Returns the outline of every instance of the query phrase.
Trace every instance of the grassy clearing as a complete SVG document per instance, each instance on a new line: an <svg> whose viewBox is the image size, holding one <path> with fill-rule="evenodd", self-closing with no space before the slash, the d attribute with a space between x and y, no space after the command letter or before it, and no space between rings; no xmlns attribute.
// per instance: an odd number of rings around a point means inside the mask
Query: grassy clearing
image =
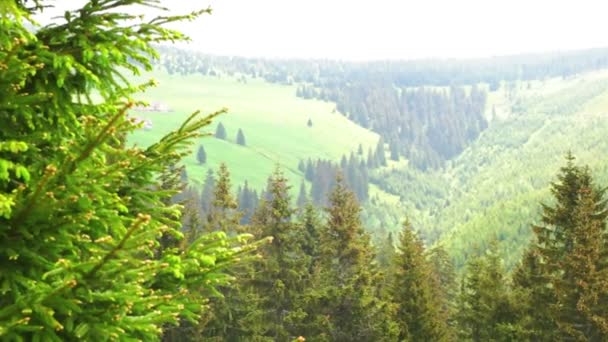
<svg viewBox="0 0 608 342"><path fill-rule="evenodd" d="M229 138L225 141L206 136L199 142L205 147L208 163L199 166L194 153L185 161L190 179L201 183L208 168L216 169L220 162L225 162L231 171L235 186L247 180L252 186L261 189L277 163L281 165L294 188L298 188L303 176L297 169L298 161L310 158L325 158L337 161L342 155L354 152L361 143L365 150L376 145L378 135L353 123L334 110L335 104L314 100L306 100L295 97L295 87L271 84L258 79L249 79L245 82L232 78L205 77L196 75L172 76L160 71L151 75L161 84L142 95L142 99L151 103L158 102L170 107L171 112L135 112L131 114L151 121L152 129L135 132L130 140L134 143L145 146L176 127L195 109L211 112L226 107L230 113L217 119L211 128L213 133L218 122L223 122ZM235 143L237 130L243 129L248 146L240 146ZM306 126L309 118L312 122L312 127Z"/></svg>

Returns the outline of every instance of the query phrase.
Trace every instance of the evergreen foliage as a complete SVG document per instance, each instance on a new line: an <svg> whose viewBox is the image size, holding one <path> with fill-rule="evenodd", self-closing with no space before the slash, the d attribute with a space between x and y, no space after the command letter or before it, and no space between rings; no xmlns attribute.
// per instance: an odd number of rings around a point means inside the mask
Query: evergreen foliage
<svg viewBox="0 0 608 342"><path fill-rule="evenodd" d="M389 143L390 155L390 159L394 161L399 161L399 151L397 143L395 141L391 141L390 145Z"/></svg>
<svg viewBox="0 0 608 342"><path fill-rule="evenodd" d="M246 142L244 134L242 130L242 129L239 128L238 133L237 131L236 142L237 144L242 146L246 146Z"/></svg>
<svg viewBox="0 0 608 342"><path fill-rule="evenodd" d="M201 208L202 213L206 214L210 212L213 199L213 194L215 190L215 179L214 174L212 169L208 169L203 185L203 189L202 189L200 198Z"/></svg>
<svg viewBox="0 0 608 342"><path fill-rule="evenodd" d="M243 187L239 194L238 199L238 208L243 214L241 221L241 224L249 224L252 216L254 212L258 205L259 200L256 191L249 188L248 182L245 182Z"/></svg>
<svg viewBox="0 0 608 342"><path fill-rule="evenodd" d="M322 225L320 214L315 206L311 202L307 202L301 209L298 219L299 222L302 226L303 237L300 241L300 245L304 253L310 258L309 267L309 272L312 273L313 267L317 263L319 256L319 236Z"/></svg>
<svg viewBox="0 0 608 342"><path fill-rule="evenodd" d="M471 259L467 265L465 276L462 281L461 290L459 297L457 318L460 330L459 334L461 339L475 341L487 341L491 340L504 341L518 340L517 316L510 294L507 278L500 258L496 252L495 242L485 254Z"/></svg>
<svg viewBox="0 0 608 342"><path fill-rule="evenodd" d="M377 275L373 265L373 256L368 235L364 232L360 219L360 208L354 194L346 188L342 177L338 176L336 185L330 196L330 206L327 210L328 218L327 224L320 232L319 259L313 275L313 290L308 294L311 305L308 310L314 329L310 330L310 339L317 341L346 341L361 340L378 341L394 339L397 329L388 317L386 308L375 295L374 282Z"/></svg>
<svg viewBox="0 0 608 342"><path fill-rule="evenodd" d="M441 317L445 318L448 324L449 335L452 340L457 329L457 323L455 317L457 310L457 299L458 295L457 276L455 269L449 254L442 246L438 245L428 251L428 259L432 268L433 274L435 278L434 285L437 287L434 292L438 300L441 304Z"/></svg>
<svg viewBox="0 0 608 342"><path fill-rule="evenodd" d="M260 251L262 257L256 265L256 272L252 286L253 290L259 297L259 308L262 312L262 321L265 325L263 334L267 339L287 341L301 335L298 323L303 313L296 305L307 284L309 257L302 251L302 243L305 231L303 226L292 220L296 210L292 208L287 179L278 167L269 179L266 196L262 201L252 220L253 229L260 236L272 236L272 242L264 246Z"/></svg>
<svg viewBox="0 0 608 342"><path fill-rule="evenodd" d="M607 249L606 220L608 213L606 202L603 198L606 190L596 187L587 167L576 166L570 152L566 157L567 163L561 169L556 182L552 183L552 193L555 198L554 206L544 204L541 224L532 227L536 238L532 243L521 264L514 275L514 281L526 300L528 315L522 318L522 324L527 334L533 337L543 336L548 339L561 336L576 340L606 339L608 331L605 318L608 313L608 305L603 299L607 298L606 274L608 268L606 260ZM537 305L542 302L543 306L539 309Z"/></svg>
<svg viewBox="0 0 608 342"><path fill-rule="evenodd" d="M376 165L381 166L385 166L388 164L387 163L384 146L384 140L380 139L377 145L375 153L376 161Z"/></svg>
<svg viewBox="0 0 608 342"><path fill-rule="evenodd" d="M408 89L412 68L369 84L369 74L343 64L349 86L317 65L316 74L331 76L291 75L294 70L258 70L267 64L244 71L287 84L298 78L307 80L297 87L296 96L333 101L344 115L383 136L364 158L362 145L339 161L302 159L297 167L311 183L310 202L304 180L293 208L286 176L277 168L260 198L247 182L233 195L229 170L221 163L216 177L209 169L202 190L190 187L182 159L192 155L193 144L221 111L205 117L195 112L177 129L146 148L128 145L128 136L141 126L128 114L137 93L153 84L131 85L126 74L150 70L158 54L152 44L187 39L164 25L196 18L207 10L184 16L159 17L145 22L130 5L157 6L154 0L97 0L64 15L65 23L29 29L35 11L45 11L46 1L4 1L0 9L0 189L0 340L16 341L107 340L135 340L288 341L306 339L313 341L446 341L450 340L493 341L608 341L608 209L604 188L597 186L588 168L577 166L571 153L550 189L554 201L542 205L541 223L532 227L534 237L510 281L495 245L469 256L458 295L451 257L439 245L426 252L422 241L406 221L396 251L391 233L380 239L376 253L363 226L359 201L368 200L370 173L375 184L419 208L447 205L444 184L462 181L462 169L473 174L476 166L459 166L449 180L430 182L431 176L409 170L400 174L388 170L384 140L394 161L403 156L421 169L436 167L457 155L488 126L483 115L486 91L474 84L467 88L451 85L448 89ZM557 62L559 73L588 69L588 57L574 63ZM221 67L200 64L195 72L211 75L225 74ZM170 73L190 73L189 67L162 60ZM497 89L502 80L484 76L461 76L461 80L481 77ZM515 96L516 82L502 82L508 97ZM196 156L199 164L207 163L206 151L200 144ZM226 140L226 128L219 122L214 136ZM236 144L246 145L243 130L237 130ZM254 263L241 263L258 248ZM386 75L373 63L371 75ZM329 206L322 216L313 204ZM436 232L429 230L423 238L436 238ZM436 214L420 211L423 220ZM253 235L260 242L246 244Z"/></svg>
<svg viewBox="0 0 608 342"><path fill-rule="evenodd" d="M437 283L438 279L434 275L433 270L426 256L422 241L418 239L409 221L405 221L399 240L398 252L394 257L394 263L391 283L389 287L390 298L395 307L395 317L400 329L399 340L426 341L449 341L449 333L446 323L447 317L443 315L440 288Z"/></svg>
<svg viewBox="0 0 608 342"><path fill-rule="evenodd" d="M377 258L378 264L382 270L386 272L390 272L390 268L393 264L396 252L395 248L395 244L392 232L388 232L386 239L381 241L377 249Z"/></svg>
<svg viewBox="0 0 608 342"><path fill-rule="evenodd" d="M222 140L226 140L227 136L227 133L223 123L220 122L217 126L216 128L215 137Z"/></svg>
<svg viewBox="0 0 608 342"><path fill-rule="evenodd" d="M304 181L301 184L296 203L296 206L299 208L304 208L308 202L308 199L306 189L306 185Z"/></svg>
<svg viewBox="0 0 608 342"><path fill-rule="evenodd" d="M159 340L165 326L187 320L196 324L200 315L209 312L208 299L217 292L217 287L230 281L224 269L236 263L240 255L255 247L242 245L246 236L229 237L221 233L200 236L193 241L186 241L181 230L181 205L171 204L171 198L181 190L179 161L190 153L194 140L219 112L209 116L194 114L177 130L169 133L161 140L144 149L126 145L125 137L139 127L126 113L133 105L134 93L151 85L130 85L122 75L126 72L138 73L152 68L151 61L157 54L152 44L186 39L183 35L164 26L169 23L196 18L206 10L183 16L163 16L144 22L132 5L156 7L156 1L101 0L88 2L78 10L65 14L65 23L29 30L25 28L35 11L44 11L48 2L5 1L0 8L0 42L0 94L0 258L3 270L0 275L0 339L17 341L104 340ZM176 244L164 247L159 239L171 235Z"/></svg>
<svg viewBox="0 0 608 342"><path fill-rule="evenodd" d="M207 226L207 230L211 232L220 231L232 235L236 233L236 229L240 222L242 214L237 210L238 206L237 200L231 192L231 187L230 174L227 167L224 163L221 163L217 173L217 179L214 185L213 197L210 210L208 215Z"/></svg>
<svg viewBox="0 0 608 342"><path fill-rule="evenodd" d="M197 153L197 160L199 164L205 164L207 160L207 157L206 152L203 145L199 145L199 147Z"/></svg>

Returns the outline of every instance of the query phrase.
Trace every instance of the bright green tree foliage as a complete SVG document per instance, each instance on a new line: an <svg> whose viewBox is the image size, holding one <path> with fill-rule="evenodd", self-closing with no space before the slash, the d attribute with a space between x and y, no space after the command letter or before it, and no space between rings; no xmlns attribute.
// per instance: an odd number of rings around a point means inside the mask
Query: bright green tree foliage
<svg viewBox="0 0 608 342"><path fill-rule="evenodd" d="M237 255L252 248L232 248L243 236L228 239L224 233L201 236L191 243L160 249L159 238L166 234L181 240L180 205L166 204L179 189L162 187L161 180L189 151L193 140L215 115L202 117L196 112L178 129L146 149L126 146L124 138L138 126L127 115L133 93L146 87L130 85L122 75L125 70L138 74L141 68L151 69L150 59L157 55L151 43L186 39L180 33L164 28L165 24L185 19L193 19L204 11L181 17L160 17L143 21L129 5L156 6L156 0L99 0L86 3L81 9L66 14L64 23L43 27L33 33L23 27L35 10L24 5L43 7L44 1L2 1L0 7L0 185L0 339L38 341L133 339L158 340L163 325L176 323L182 318L194 321L207 309L207 298L230 278L221 270L237 261Z"/></svg>

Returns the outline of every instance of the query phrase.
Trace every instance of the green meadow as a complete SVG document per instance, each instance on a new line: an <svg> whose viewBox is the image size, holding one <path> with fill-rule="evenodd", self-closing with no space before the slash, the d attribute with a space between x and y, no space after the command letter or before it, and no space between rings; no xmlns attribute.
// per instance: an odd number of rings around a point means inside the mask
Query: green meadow
<svg viewBox="0 0 608 342"><path fill-rule="evenodd" d="M268 83L260 79L249 79L192 75L170 75L165 72L156 71L149 76L158 81L159 85L143 94L141 99L151 103L160 103L170 108L169 112L143 112L135 111L130 114L151 121L152 127L147 130L141 129L132 135L131 142L143 146L148 145L179 125L192 112L199 109L210 113L227 107L228 113L217 118L207 133L213 134L218 123L222 122L226 129L228 140L222 140L209 136L200 139L199 144L203 145L207 154L207 163L200 165L196 158L197 145L192 155L186 158L185 162L190 180L200 184L209 168L216 169L221 162L226 162L231 172L234 186L247 182L258 190L264 187L267 178L279 162L294 188L298 188L304 176L297 168L299 160L323 158L339 161L341 156L356 151L360 143L366 152L377 144L378 135L353 123L335 110L335 104L316 100L307 100L295 97L296 87ZM246 140L246 146L236 145L236 135L239 128L243 130ZM309 118L312 123L311 128L307 125Z"/></svg>

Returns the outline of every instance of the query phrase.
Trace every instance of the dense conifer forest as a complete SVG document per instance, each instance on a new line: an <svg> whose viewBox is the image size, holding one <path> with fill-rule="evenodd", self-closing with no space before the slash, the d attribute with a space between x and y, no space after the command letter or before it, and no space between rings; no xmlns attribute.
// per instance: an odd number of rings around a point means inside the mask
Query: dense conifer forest
<svg viewBox="0 0 608 342"><path fill-rule="evenodd" d="M94 0L50 25L37 25L34 16L47 10L47 0L13 0L0 3L0 210L0 341L608 341L608 165L593 157L605 151L607 80L601 76L608 63L607 49L462 61L378 62L363 63L212 57L164 45L189 39L173 25L210 14L207 9L180 16L166 12L150 19L136 9L159 7L154 0ZM312 139L294 144L291 161L275 160L253 128L230 121L225 109L206 114L191 107L183 120L160 134L155 120L174 110L163 105L151 106L141 97L158 85L148 77L156 73L187 80L197 73L197 81L233 78L234 83L262 82L278 94L286 88L298 104L311 103L333 109L312 119L308 112L298 117L300 128ZM312 144L317 128L331 124L338 131L366 132L371 139L351 141L330 154L308 154L301 145ZM263 186L250 181L234 182L234 171L259 172L256 158L228 166L217 146L238 156L254 151L274 164ZM561 140L581 131L587 133L569 146ZM280 136L281 125L271 133Z"/></svg>

